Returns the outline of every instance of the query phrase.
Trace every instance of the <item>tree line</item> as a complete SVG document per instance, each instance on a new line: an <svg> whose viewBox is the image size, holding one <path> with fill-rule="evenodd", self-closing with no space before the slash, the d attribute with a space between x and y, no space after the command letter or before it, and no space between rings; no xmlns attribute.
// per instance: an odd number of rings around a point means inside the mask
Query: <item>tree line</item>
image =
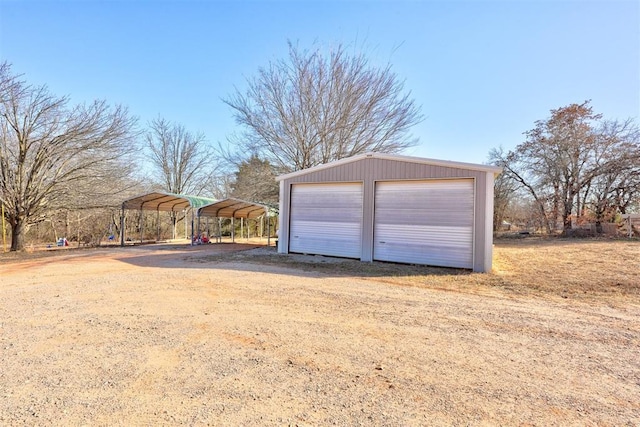
<svg viewBox="0 0 640 427"><path fill-rule="evenodd" d="M8 62L0 63L0 200L4 209L4 218L11 229L11 251L25 249L25 237L31 227L69 234L70 228L83 226L96 240L118 231L117 208L123 200L137 194L155 190L220 198L233 197L274 205L278 202L277 175L369 151L398 152L418 142L409 133L410 127L422 119L419 110L390 66L382 68L372 66L363 54L348 55L342 44L326 52L322 48L304 49L289 43L289 57L271 63L246 82L246 92L237 90L225 100L242 132L229 137L226 145L214 145L201 133L195 133L161 116L142 127L124 105L113 106L102 100L76 105L71 104L69 97L55 95L44 85L32 85L13 72ZM173 213L170 219L175 230L179 215Z"/></svg>
<svg viewBox="0 0 640 427"><path fill-rule="evenodd" d="M597 233L602 231L602 224L615 221L618 216L640 208L640 131L634 120L607 119L595 112L588 101L551 110L549 118L535 122L535 127L525 133L525 140L512 150L493 149L489 156L491 163L505 168L495 184L494 228L498 228L505 220L527 222L549 234L553 234L559 229L563 235L571 235L575 226L585 222L595 223Z"/></svg>

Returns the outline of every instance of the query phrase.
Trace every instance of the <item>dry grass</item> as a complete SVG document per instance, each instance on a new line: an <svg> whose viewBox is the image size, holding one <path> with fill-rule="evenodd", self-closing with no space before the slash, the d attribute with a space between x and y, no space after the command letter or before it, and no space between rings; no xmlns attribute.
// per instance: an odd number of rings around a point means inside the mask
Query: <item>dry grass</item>
<svg viewBox="0 0 640 427"><path fill-rule="evenodd" d="M500 241L496 243L494 270L495 274L503 279L516 289L549 295L558 295L564 298L582 298L631 297L636 299L640 297L640 240L544 239L517 241Z"/></svg>
<svg viewBox="0 0 640 427"><path fill-rule="evenodd" d="M497 291L539 297L587 300L595 299L611 304L621 300L640 302L640 240L569 239L528 237L521 239L500 239L495 241L493 270L492 274L473 273L465 270L377 262L369 263L328 257L295 255L284 256L276 254L274 250L241 252L205 257L202 261L240 260L255 263L285 266L339 276L368 278L398 285L423 287L479 294L489 294Z"/></svg>

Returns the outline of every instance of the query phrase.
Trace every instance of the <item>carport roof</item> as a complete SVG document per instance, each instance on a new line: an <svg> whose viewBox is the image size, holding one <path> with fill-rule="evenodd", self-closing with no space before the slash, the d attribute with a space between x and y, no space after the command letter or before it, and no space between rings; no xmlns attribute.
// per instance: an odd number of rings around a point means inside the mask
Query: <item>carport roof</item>
<svg viewBox="0 0 640 427"><path fill-rule="evenodd" d="M144 210L165 211L169 212L174 211L180 211L189 208L198 208L216 201L214 199L196 196L176 194L163 192L152 192L146 194L134 197L123 202L123 209L137 209Z"/></svg>
<svg viewBox="0 0 640 427"><path fill-rule="evenodd" d="M198 211L198 216L232 218L257 218L267 213L272 214L273 208L262 204L231 198L227 198L201 207Z"/></svg>

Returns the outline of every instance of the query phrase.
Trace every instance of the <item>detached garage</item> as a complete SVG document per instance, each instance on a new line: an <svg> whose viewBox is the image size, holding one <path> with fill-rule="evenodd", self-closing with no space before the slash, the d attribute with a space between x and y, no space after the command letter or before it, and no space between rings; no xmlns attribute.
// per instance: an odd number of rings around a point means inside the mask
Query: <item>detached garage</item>
<svg viewBox="0 0 640 427"><path fill-rule="evenodd" d="M471 269L478 272L491 271L492 253L493 186L495 176L502 171L498 167L375 153L367 153L278 177L280 184L280 219L278 252L315 254L353 258L368 261L374 260Z"/></svg>

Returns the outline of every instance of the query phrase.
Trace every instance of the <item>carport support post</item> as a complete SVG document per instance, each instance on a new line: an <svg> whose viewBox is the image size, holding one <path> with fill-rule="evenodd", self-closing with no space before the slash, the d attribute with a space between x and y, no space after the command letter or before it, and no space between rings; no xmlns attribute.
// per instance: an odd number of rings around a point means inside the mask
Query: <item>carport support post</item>
<svg viewBox="0 0 640 427"><path fill-rule="evenodd" d="M177 223L178 219L177 212L173 211L173 207L172 210L170 214L171 215L172 235L172 240L176 240L177 228Z"/></svg>
<svg viewBox="0 0 640 427"><path fill-rule="evenodd" d="M157 224L157 237L156 242L160 241L160 212L158 208L157 212L157 216L156 220Z"/></svg>
<svg viewBox="0 0 640 427"><path fill-rule="evenodd" d="M269 213L268 208L265 208L265 215L267 222L267 245L269 248L270 244L270 224Z"/></svg>
<svg viewBox="0 0 640 427"><path fill-rule="evenodd" d="M122 205L120 223L120 244L122 248L124 246L125 238L125 215L124 217L125 212L125 208L124 203Z"/></svg>
<svg viewBox="0 0 640 427"><path fill-rule="evenodd" d="M140 217L139 221L140 235L140 244L144 243L143 242L143 228L144 224L143 215L143 211L144 210L140 209Z"/></svg>
<svg viewBox="0 0 640 427"><path fill-rule="evenodd" d="M231 233L232 243L236 242L235 241L235 226L234 217L232 217L231 220Z"/></svg>
<svg viewBox="0 0 640 427"><path fill-rule="evenodd" d="M198 237L199 244L201 241L201 225L200 216L198 212L197 219L197 232L196 234Z"/></svg>
<svg viewBox="0 0 640 427"><path fill-rule="evenodd" d="M191 234L190 243L192 247L194 244L194 212L192 207L191 209Z"/></svg>

